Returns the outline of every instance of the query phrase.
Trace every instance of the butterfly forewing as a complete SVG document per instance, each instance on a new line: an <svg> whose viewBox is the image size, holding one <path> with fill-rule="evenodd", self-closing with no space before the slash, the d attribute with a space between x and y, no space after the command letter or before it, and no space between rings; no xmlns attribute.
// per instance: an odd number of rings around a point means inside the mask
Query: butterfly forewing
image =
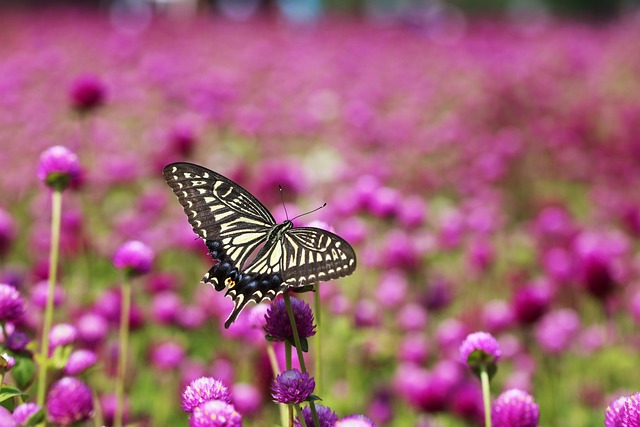
<svg viewBox="0 0 640 427"><path fill-rule="evenodd" d="M221 175L202 167L187 163L173 163L165 167L163 173L165 179L174 192L182 206L195 233L205 240L208 246L215 241L221 250L232 262L235 267L240 268L255 249L264 241L269 230L275 225L275 221L266 208L247 191L232 181Z"/></svg>

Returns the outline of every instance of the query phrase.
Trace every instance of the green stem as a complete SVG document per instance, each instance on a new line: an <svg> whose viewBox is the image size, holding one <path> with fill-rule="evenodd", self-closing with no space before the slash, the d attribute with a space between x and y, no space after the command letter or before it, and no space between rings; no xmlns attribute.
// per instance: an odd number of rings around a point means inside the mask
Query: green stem
<svg viewBox="0 0 640 427"><path fill-rule="evenodd" d="M41 341L38 378L37 404L44 408L47 373L49 363L48 359L49 343L49 333L52 325L55 287L59 254L60 227L61 223L62 197L62 192L55 189L52 193L52 208L51 231L50 253L49 260L49 271L47 297Z"/></svg>
<svg viewBox="0 0 640 427"><path fill-rule="evenodd" d="M301 369L303 373L307 372L298 331L291 302L289 293L285 292L283 295L293 334L294 341L298 357ZM309 401L309 405L314 421L314 427L319 427L320 425L318 417L313 400Z"/></svg>
<svg viewBox="0 0 640 427"><path fill-rule="evenodd" d="M116 383L116 406L114 420L115 427L122 427L124 402L124 386L126 375L126 363L128 350L129 330L129 319L131 300L131 290L130 279L125 272L125 278L122 285L122 299L120 325L120 330L118 366L118 373Z"/></svg>
<svg viewBox="0 0 640 427"><path fill-rule="evenodd" d="M480 376L482 387L483 400L484 404L485 418L485 427L492 427L491 418L491 403L490 390L489 383L490 385L489 376L485 367L483 366L480 372Z"/></svg>
<svg viewBox="0 0 640 427"><path fill-rule="evenodd" d="M292 370L292 347L289 342L285 342L285 370ZM288 421L283 424L283 427L289 426L293 426L293 409L291 405L287 405L287 419Z"/></svg>
<svg viewBox="0 0 640 427"><path fill-rule="evenodd" d="M0 386L1 388L4 384L4 378L5 374L4 371L1 375L0 373Z"/></svg>
<svg viewBox="0 0 640 427"><path fill-rule="evenodd" d="M273 372L274 378L280 373L274 349L272 343L267 341L267 352L270 364ZM281 422L283 427L287 425L287 405L282 404L278 404L278 408L280 413Z"/></svg>
<svg viewBox="0 0 640 427"><path fill-rule="evenodd" d="M301 404L296 404L292 406L294 406L300 422L302 427L307 427L306 423L304 419L300 405Z"/></svg>
<svg viewBox="0 0 640 427"><path fill-rule="evenodd" d="M322 383L321 354L322 356L321 348L321 311L320 296L319 283L315 284L314 300L314 304L316 320L316 333L315 337L316 345L315 370L315 377L317 394L320 395L322 394Z"/></svg>
<svg viewBox="0 0 640 427"><path fill-rule="evenodd" d="M3 342L7 342L6 341L8 338L8 336L6 332L6 323L3 321L0 322L0 327L2 334Z"/></svg>

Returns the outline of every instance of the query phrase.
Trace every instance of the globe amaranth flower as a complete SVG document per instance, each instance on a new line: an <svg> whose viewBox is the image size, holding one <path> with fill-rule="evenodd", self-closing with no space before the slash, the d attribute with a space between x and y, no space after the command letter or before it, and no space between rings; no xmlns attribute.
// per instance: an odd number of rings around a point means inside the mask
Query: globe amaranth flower
<svg viewBox="0 0 640 427"><path fill-rule="evenodd" d="M151 362L153 366L161 370L166 370L175 369L184 360L185 352L184 347L175 342L167 341L157 345L151 352Z"/></svg>
<svg viewBox="0 0 640 427"><path fill-rule="evenodd" d="M318 416L319 423L319 427L334 427L336 422L338 421L338 416L328 407L319 404L315 404L316 411ZM313 426L314 422L310 407L306 405L302 410L302 415L304 420L307 427ZM300 421L298 417L294 422L295 427L301 427L302 423Z"/></svg>
<svg viewBox="0 0 640 427"><path fill-rule="evenodd" d="M279 297L269 308L265 316L266 322L264 329L272 341L293 341L293 334L290 321L284 299ZM292 297L290 299L295 321L300 339L305 339L316 334L315 329L313 312L306 302L298 298Z"/></svg>
<svg viewBox="0 0 640 427"><path fill-rule="evenodd" d="M605 413L605 427L631 427L640 426L640 393L635 393L629 396L622 396L610 404Z"/></svg>
<svg viewBox="0 0 640 427"><path fill-rule="evenodd" d="M83 381L73 377L64 377L52 384L47 395L46 404L46 411L51 422L59 425L68 426L81 421L87 420L92 417L94 409L92 391Z"/></svg>
<svg viewBox="0 0 640 427"><path fill-rule="evenodd" d="M460 353L461 361L472 369L472 371L478 376L481 370L486 370L491 378L495 373L497 368L496 363L500 358L502 353L498 342L491 334L484 332L477 332L469 334L460 346Z"/></svg>
<svg viewBox="0 0 640 427"><path fill-rule="evenodd" d="M515 389L511 389L504 392L494 401L491 409L492 425L495 427L537 427L539 420L539 408L532 396L521 390Z"/></svg>
<svg viewBox="0 0 640 427"><path fill-rule="evenodd" d="M0 322L15 322L19 320L23 317L25 310L24 301L18 290L11 285L0 283Z"/></svg>
<svg viewBox="0 0 640 427"><path fill-rule="evenodd" d="M190 417L189 422L189 427L242 427L242 416L234 409L233 405L221 400L209 400L194 409Z"/></svg>
<svg viewBox="0 0 640 427"><path fill-rule="evenodd" d="M335 427L375 427L375 423L363 415L352 415L341 419L335 423Z"/></svg>
<svg viewBox="0 0 640 427"><path fill-rule="evenodd" d="M72 108L81 113L85 113L96 109L104 104L106 97L106 88L103 82L96 77L91 75L85 75L79 77L72 82L69 93L70 101Z"/></svg>
<svg viewBox="0 0 640 427"><path fill-rule="evenodd" d="M25 426L30 425L32 426L37 424L44 419L44 413L40 411L42 411L42 407L36 404L37 403L28 402L19 405L15 409L13 413L13 417L18 426L22 427Z"/></svg>
<svg viewBox="0 0 640 427"><path fill-rule="evenodd" d="M30 340L26 334L20 331L15 331L10 334L5 343L7 348L13 351L20 351L25 349L28 344L29 344Z"/></svg>
<svg viewBox="0 0 640 427"><path fill-rule="evenodd" d="M129 273L135 275L141 275L149 272L151 269L154 257L153 251L145 244L139 241L128 241L117 249L113 257L113 263L117 268L124 269Z"/></svg>
<svg viewBox="0 0 640 427"><path fill-rule="evenodd" d="M77 329L73 325L66 323L62 323L56 325L51 328L49 335L49 346L51 352L55 348L73 344L77 338Z"/></svg>
<svg viewBox="0 0 640 427"><path fill-rule="evenodd" d="M18 425L17 424L12 415L7 409L1 406L0 407L0 426L7 427L15 427Z"/></svg>
<svg viewBox="0 0 640 427"><path fill-rule="evenodd" d="M306 400L315 389L315 380L307 373L303 373L296 369L292 369L284 372L276 377L271 387L272 395L275 402L285 404L298 404Z"/></svg>
<svg viewBox="0 0 640 427"><path fill-rule="evenodd" d="M64 373L67 375L77 375L83 372L96 364L97 360L97 356L96 353L90 350L83 349L79 349L71 353L67 361L67 363L64 369Z"/></svg>
<svg viewBox="0 0 640 427"><path fill-rule="evenodd" d="M201 377L191 382L185 389L182 395L182 407L185 412L189 413L202 404L210 400L220 400L231 404L231 399L229 389L220 381L210 377Z"/></svg>
<svg viewBox="0 0 640 427"><path fill-rule="evenodd" d="M38 178L48 186L57 191L62 191L69 187L70 183L74 180L78 179L80 175L80 165L76 154L71 151L67 148L62 146L53 146L42 153L38 164L37 173Z"/></svg>
<svg viewBox="0 0 640 427"><path fill-rule="evenodd" d="M12 369L16 362L14 358L10 355L7 353L4 353L0 354L0 374L2 374L8 372Z"/></svg>
<svg viewBox="0 0 640 427"><path fill-rule="evenodd" d="M4 210L5 209L0 208L0 256L7 254L15 237L16 233L14 222L12 218L9 213Z"/></svg>

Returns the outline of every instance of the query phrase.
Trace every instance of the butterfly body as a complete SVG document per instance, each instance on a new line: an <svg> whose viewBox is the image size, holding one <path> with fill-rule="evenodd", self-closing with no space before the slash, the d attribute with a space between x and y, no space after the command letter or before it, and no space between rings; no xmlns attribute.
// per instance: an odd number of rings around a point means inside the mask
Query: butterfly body
<svg viewBox="0 0 640 427"><path fill-rule="evenodd" d="M228 328L249 301L259 302L266 299L272 300L289 287L300 287L345 276L352 273L356 267L355 252L345 240L325 230L311 227L294 227L290 220L277 224L268 210L246 190L226 177L200 166L188 163L174 163L164 167L163 176L178 198L195 233L203 239L215 264L203 277L202 282L212 284L217 291L227 290L225 294L234 301L234 309L224 324Z"/></svg>

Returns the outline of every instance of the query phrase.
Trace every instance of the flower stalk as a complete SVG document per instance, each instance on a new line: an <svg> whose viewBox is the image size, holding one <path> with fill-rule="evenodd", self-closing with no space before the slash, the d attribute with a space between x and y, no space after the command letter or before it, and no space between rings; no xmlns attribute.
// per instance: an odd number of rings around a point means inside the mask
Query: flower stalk
<svg viewBox="0 0 640 427"><path fill-rule="evenodd" d="M116 405L114 419L114 423L115 427L122 427L124 407L124 386L126 375L126 363L128 350L129 330L129 321L131 301L131 287L129 274L125 271L125 278L122 285L122 296L120 326L118 369L116 384Z"/></svg>
<svg viewBox="0 0 640 427"><path fill-rule="evenodd" d="M41 341L38 380L37 405L44 406L48 365L49 337L49 333L52 325L55 287L56 282L60 235L62 202L62 191L54 189L52 193L51 246L50 246L48 286L43 328L42 332Z"/></svg>

